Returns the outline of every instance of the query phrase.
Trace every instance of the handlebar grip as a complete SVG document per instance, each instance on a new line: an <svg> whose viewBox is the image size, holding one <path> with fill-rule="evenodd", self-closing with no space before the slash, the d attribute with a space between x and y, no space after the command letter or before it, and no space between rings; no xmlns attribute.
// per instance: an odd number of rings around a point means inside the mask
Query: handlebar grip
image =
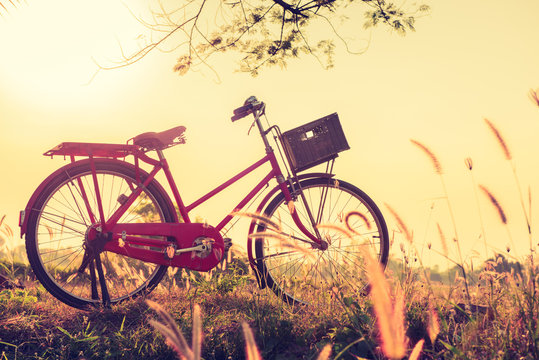
<svg viewBox="0 0 539 360"><path fill-rule="evenodd" d="M248 113L244 113L244 114L235 115L231 117L231 121L234 122L243 118L248 115Z"/></svg>
<svg viewBox="0 0 539 360"><path fill-rule="evenodd" d="M254 112L264 108L264 104L263 102L259 102L253 97L252 97L248 99L248 102L252 98L253 100L249 102L245 105L238 108L233 111L234 116L231 117L232 122L236 121L242 118L254 113Z"/></svg>
<svg viewBox="0 0 539 360"><path fill-rule="evenodd" d="M233 111L234 115L234 116L230 117L233 122L238 120L252 113L253 107L253 105L252 104L248 104L238 108Z"/></svg>
<svg viewBox="0 0 539 360"><path fill-rule="evenodd" d="M248 104L243 106L242 106L238 108L233 111L234 115L238 115L242 113L246 113L253 109L253 105L252 104Z"/></svg>

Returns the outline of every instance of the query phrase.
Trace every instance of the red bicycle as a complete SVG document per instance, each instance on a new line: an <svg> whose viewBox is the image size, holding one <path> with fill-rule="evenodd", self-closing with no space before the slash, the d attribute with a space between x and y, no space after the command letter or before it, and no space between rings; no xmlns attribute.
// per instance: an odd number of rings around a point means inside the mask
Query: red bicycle
<svg viewBox="0 0 539 360"><path fill-rule="evenodd" d="M21 236L25 235L28 259L37 278L49 292L61 301L76 308L113 304L151 291L160 283L169 265L199 271L209 271L221 262L231 242L221 234L224 228L256 195L265 191L269 182L275 179L278 185L268 192L253 213L247 240L248 258L260 288L268 287L287 303L296 304L320 303L355 296L366 290L363 249L370 249L383 266L387 263L389 243L386 224L379 209L367 195L355 186L335 178L331 172L338 153L349 148L336 113L284 133L276 126L263 127L262 118L265 113L265 104L251 96L243 106L234 111L233 122L252 114L265 147L265 154L261 159L191 204L184 205L162 150L184 142L185 127L181 126L159 133L150 132L136 136L125 144L110 144L65 142L46 152L46 156L62 156L72 161L47 177L34 192L20 218ZM214 226L193 222L189 216L192 210L264 164L270 164L269 172L220 223ZM174 202L155 177L161 170L167 179ZM326 172L302 173L307 169L326 162ZM268 134L272 134L281 157L276 156ZM348 234L336 228L347 225ZM287 177L283 175L279 162L286 168Z"/></svg>

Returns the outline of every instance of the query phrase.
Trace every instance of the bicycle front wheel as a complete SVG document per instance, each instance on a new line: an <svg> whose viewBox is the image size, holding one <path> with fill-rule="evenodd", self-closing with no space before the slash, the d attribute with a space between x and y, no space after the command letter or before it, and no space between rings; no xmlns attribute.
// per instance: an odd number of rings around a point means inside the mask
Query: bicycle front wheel
<svg viewBox="0 0 539 360"><path fill-rule="evenodd" d="M111 216L131 194L149 176L146 172L127 163L113 160L95 159L95 167L99 194L95 186L90 161L83 161L67 166L48 181L34 203L29 215L26 242L27 256L37 278L51 294L66 304L78 308L98 305L103 302L103 285L99 281L98 273L101 266L111 304L149 292L158 284L166 272L166 266L156 265L106 251L99 253L99 259L92 260L85 268L81 269L85 253L84 245L86 233L100 224L98 203L102 204L104 217ZM151 181L119 221L124 223L135 222L173 222L175 210L166 193L156 181Z"/></svg>
<svg viewBox="0 0 539 360"><path fill-rule="evenodd" d="M267 286L286 302L294 305L299 304L328 305L332 303L347 303L365 292L368 283L365 272L365 251L367 251L385 267L388 257L389 246L387 226L378 207L364 192L347 182L330 178L314 178L301 181L299 185L310 210L310 216L300 196L294 203L293 207L308 230L315 234L315 230L310 219L313 218L321 238L327 245L325 249L313 246L311 241L298 229L290 214L291 205L287 204L283 192L276 195L266 208L263 214L268 220L260 222L256 230L261 235L255 239L255 252L261 274Z"/></svg>

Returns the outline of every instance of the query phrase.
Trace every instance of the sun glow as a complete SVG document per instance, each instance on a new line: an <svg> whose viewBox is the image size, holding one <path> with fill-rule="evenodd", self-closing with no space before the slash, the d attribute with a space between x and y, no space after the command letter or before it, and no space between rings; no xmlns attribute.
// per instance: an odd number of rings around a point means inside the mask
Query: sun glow
<svg viewBox="0 0 539 360"><path fill-rule="evenodd" d="M9 225L15 230L17 215L39 183L65 162L41 158L40 154L63 141L122 143L142 132L164 130L180 125L187 126L187 144L166 152L184 201L193 201L257 159L263 148L254 130L248 137L249 119L231 124L231 111L252 94L266 102L269 121L284 131L337 111L351 149L338 158L337 177L360 187L379 204L387 203L401 214L416 241L440 246L439 233L446 234L450 254L453 230L437 172L409 139L415 139L436 154L445 178L465 256L474 248L485 258L484 239L489 243L488 253L506 250L506 230L482 192L477 207L469 167L462 160L473 159L474 180L491 190L503 207L517 247L510 253L525 254L529 241L517 184L521 187L526 208L536 208L537 162L539 125L535 95L539 77L536 15L539 11L539 2L523 2L524 11L511 11L511 5L501 0L490 1L488 7L462 0L432 3L432 14L417 22L417 32L411 32L404 38L380 28L363 31L363 6L350 15L350 21L334 26L344 37L336 42L335 68L325 72L314 57L307 55L290 62L287 68L265 68L256 79L233 72L240 67L233 52L207 60L211 68L194 68L182 78L171 71L181 51L166 52L154 51L140 62L117 70L101 72L89 83L99 66L111 66L163 34L150 32L136 17L152 22L152 9L158 10L154 1L140 0L50 0L6 3L10 12L0 14L0 163L8 175L2 178L0 197ZM246 189L237 187L205 208L197 208L197 214L211 223L235 206L236 196ZM495 124L506 141L518 170L518 184L485 121L486 117ZM343 45L349 27L357 40ZM309 36L322 36L324 29L312 27ZM368 49L362 56L352 56L346 51L361 52L368 42ZM389 209L383 208L388 221L397 227ZM533 211L530 224L537 224L539 212ZM485 235L480 229L479 209L485 225ZM172 50L172 41L160 50ZM440 263L436 257L428 258L432 264ZM200 22L202 31L212 25Z"/></svg>
<svg viewBox="0 0 539 360"><path fill-rule="evenodd" d="M74 101L79 97L88 101L88 96L97 90L102 93L104 87L95 86L90 89L87 85L99 68L97 64L109 63L122 59L122 46L136 46L144 29L121 2L100 0L91 2L77 1L54 0L45 2L37 2L20 7L7 15L0 25L0 41L2 45L2 54L0 61L1 86L14 97L23 98L26 103L44 103L60 101L64 103ZM117 83L111 90L116 90L121 84Z"/></svg>

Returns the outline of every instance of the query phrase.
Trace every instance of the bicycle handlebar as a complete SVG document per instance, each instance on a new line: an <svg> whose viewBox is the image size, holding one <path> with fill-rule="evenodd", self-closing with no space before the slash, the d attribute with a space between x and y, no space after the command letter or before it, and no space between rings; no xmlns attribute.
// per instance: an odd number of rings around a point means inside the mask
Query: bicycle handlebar
<svg viewBox="0 0 539 360"><path fill-rule="evenodd" d="M238 108L233 111L234 115L231 118L232 122L234 122L243 118L263 108L264 107L264 103L262 101L258 101L255 96L251 96L245 101L244 105Z"/></svg>

